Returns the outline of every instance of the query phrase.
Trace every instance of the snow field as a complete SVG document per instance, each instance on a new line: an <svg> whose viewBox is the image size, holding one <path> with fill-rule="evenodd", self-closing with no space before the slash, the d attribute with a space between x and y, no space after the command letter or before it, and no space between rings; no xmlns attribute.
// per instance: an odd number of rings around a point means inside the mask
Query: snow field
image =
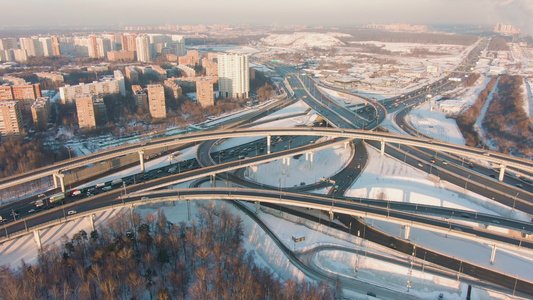
<svg viewBox="0 0 533 300"><path fill-rule="evenodd" d="M344 168L349 161L352 155L351 148L345 148L340 145L314 152L314 162L306 161L306 154L302 155L297 159L290 157L290 165L283 165L282 159L263 164L257 166L257 182L268 185L284 188L299 185L303 182L307 185L318 181L320 177L329 178ZM252 174L251 168L248 174Z"/></svg>

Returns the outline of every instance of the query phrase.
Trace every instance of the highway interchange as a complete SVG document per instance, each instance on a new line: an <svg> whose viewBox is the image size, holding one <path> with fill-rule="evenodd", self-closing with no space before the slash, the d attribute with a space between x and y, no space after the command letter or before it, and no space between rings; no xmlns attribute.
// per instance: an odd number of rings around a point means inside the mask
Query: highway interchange
<svg viewBox="0 0 533 300"><path fill-rule="evenodd" d="M178 167L184 166L177 175L169 173L171 167L123 179L131 185L121 189L117 187L112 191L92 196L81 201L73 197L67 200L78 200L39 214L30 216L24 215L22 220L4 225L5 231L2 235L11 234L39 225L51 220L66 219L65 210L75 209L80 212L92 210L131 201L141 201L142 196L133 195L134 191L146 191L209 175L220 175L229 170L236 169L283 157L288 157L313 151L322 146L344 142L343 137L349 141L363 139L379 149L380 139L387 138L388 142L384 152L397 158L404 157L405 162L412 165L418 165L419 161L424 161L422 169L428 172L437 172L441 178L451 182L456 178L456 184L462 184L467 175L469 184L468 189L480 193L487 192L486 186L497 186L504 203L510 206L512 200L514 208L528 210L531 197L531 188L527 183L521 195L512 197L516 179L507 176L503 184L486 175L492 170L484 170L478 174L479 165L472 169L460 167L457 157L446 155L444 159L433 150L427 149L453 149L471 157L501 161L527 168L531 166L531 162L491 152L488 158L482 150L433 141L429 147L427 139L413 138L406 136L399 137L385 133L360 131L359 128L374 129L386 116L386 105L372 102L372 109L356 114L317 93L315 84L306 76L298 76L294 69L280 67L279 72L285 74L294 91L296 99L302 99L322 116L333 126L337 128L268 129L271 136L282 136L291 135L294 139L293 145L302 145L295 148L285 149L287 142L281 150L270 154L256 155L266 150L262 139L254 147L245 147L250 158L236 159L236 155L223 161L221 153L212 153L211 148L218 138L229 138L237 136L265 136L265 130L247 128L222 131L215 133L203 132L181 137L164 138L139 144L120 147L105 152L77 158L37 171L48 174L85 164L89 161L100 161L110 157L138 152L140 148L161 148L171 145L210 140L210 143L203 143L198 154L199 165L204 168L197 168L196 161L178 162ZM388 218L414 222L426 218L433 225L464 234L472 234L473 227L454 223L449 220L436 219L422 216L422 210L427 215L445 216L449 215L459 219L510 228L531 234L533 229L530 223L456 210L418 206L414 215L412 205L404 203L388 203L375 200L359 199L359 206L354 211L372 210L371 214L382 215L386 212ZM338 183L339 193L334 201L330 198L314 201L324 201L324 205L329 206L333 203L336 209L347 208L342 205L358 206L354 198L345 203L338 198L358 174L358 169L346 170L353 176L345 176L345 180ZM331 136L339 138L320 143L308 144L309 139L301 141L303 137ZM270 198L289 200L293 195L286 191L282 194L271 189L270 193L279 193ZM243 195L239 198L237 189L233 194L233 199L252 200L267 196L263 194L248 198ZM0 185L26 178L28 174L4 179ZM533 289L521 281L517 289L532 294ZM505 243L515 244L519 242L522 247L530 247L529 242L519 239ZM301 194L294 194L292 201L299 201L298 206L304 206ZM201 195L201 189L190 190L190 197ZM455 176L444 177L445 172L440 172L448 167ZM399 148L406 149L405 141L412 144L408 155ZM421 99L404 94L404 99L411 99L412 104ZM503 242L502 238L483 231L493 239ZM437 163L427 163L435 156L440 157ZM231 190L215 194L222 197ZM269 193L267 188L257 193ZM0 210L2 216L10 211ZM426 89L427 94L432 92L431 87ZM183 190L180 199L186 199ZM125 192L133 197L124 197ZM237 153L243 153L242 147ZM507 288L510 284L501 284ZM401 105L408 106L408 101ZM218 160L220 164L212 164ZM450 162L443 166L444 161ZM409 217L404 216L408 211ZM309 195L302 197L309 199ZM480 236L479 232L474 234Z"/></svg>

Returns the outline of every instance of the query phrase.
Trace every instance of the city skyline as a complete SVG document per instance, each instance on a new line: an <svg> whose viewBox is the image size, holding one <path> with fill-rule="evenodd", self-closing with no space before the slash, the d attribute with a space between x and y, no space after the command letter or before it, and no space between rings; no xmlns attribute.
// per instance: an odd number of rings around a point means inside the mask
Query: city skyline
<svg viewBox="0 0 533 300"><path fill-rule="evenodd" d="M56 0L46 1L28 0L24 4L15 2L5 3L2 15L2 26L46 26L79 25L97 26L114 25L187 24L213 23L288 24L311 24L354 25L370 23L452 24L482 24L487 25L499 22L505 22L520 27L526 32L533 33L533 2L526 0L406 0L401 1L389 0L368 1L356 0L348 2L341 0L331 0L324 6L324 2L314 1L292 0L287 2L276 0L266 2L235 0L220 2L212 0L204 0L197 2L178 3L168 0L159 0L151 1L148 6L145 1L135 0L126 2L121 0L112 2L97 0L91 2Z"/></svg>

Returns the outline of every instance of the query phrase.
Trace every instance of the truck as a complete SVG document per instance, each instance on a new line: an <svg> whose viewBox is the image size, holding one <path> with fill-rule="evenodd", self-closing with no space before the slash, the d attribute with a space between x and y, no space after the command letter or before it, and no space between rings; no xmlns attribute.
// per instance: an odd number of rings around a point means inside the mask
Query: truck
<svg viewBox="0 0 533 300"><path fill-rule="evenodd" d="M111 185L117 185L122 183L124 181L120 178L118 179L116 179L111 182Z"/></svg>
<svg viewBox="0 0 533 300"><path fill-rule="evenodd" d="M65 198L65 194L63 193L59 193L52 195L49 199L50 203L52 203L63 200Z"/></svg>

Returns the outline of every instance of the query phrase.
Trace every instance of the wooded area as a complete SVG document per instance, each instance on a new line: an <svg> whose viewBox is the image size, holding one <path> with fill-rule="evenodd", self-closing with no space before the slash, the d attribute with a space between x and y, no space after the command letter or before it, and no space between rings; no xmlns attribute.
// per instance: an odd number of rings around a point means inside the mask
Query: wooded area
<svg viewBox="0 0 533 300"><path fill-rule="evenodd" d="M291 281L280 282L270 270L256 265L252 255L242 247L243 225L239 216L232 215L224 207L217 209L211 204L198 209L197 218L189 223L172 224L161 209L155 214L148 214L143 218L137 213L119 214L104 227L90 233L81 231L57 247L49 247L41 253L35 265L24 264L15 271L4 266L0 271L0 293L4 299L198 299L333 299L330 287L326 284L313 285Z"/></svg>
<svg viewBox="0 0 533 300"><path fill-rule="evenodd" d="M480 138L478 134L474 129L474 125L476 121L479 117L482 109L484 105L487 100L489 95L497 81L497 77L493 77L482 92L478 96L476 100L473 105L469 107L466 111L458 115L456 120L459 128L465 139L466 145L474 147L478 146L482 143Z"/></svg>
<svg viewBox="0 0 533 300"><path fill-rule="evenodd" d="M486 113L482 125L489 135L488 137L494 139L497 144L500 152L506 153L512 150L517 150L527 156L531 155L531 148L533 145L533 134L530 126L531 124L530 118L524 110L524 100L522 90L523 84L523 78L518 75L502 75L497 86L497 93L495 93Z"/></svg>
<svg viewBox="0 0 533 300"><path fill-rule="evenodd" d="M36 139L31 141L25 140L19 137L12 137L4 140L0 148L0 178L28 171L65 159L69 157L68 149L64 147L60 148L58 153L54 153L52 150L44 148L42 142Z"/></svg>

